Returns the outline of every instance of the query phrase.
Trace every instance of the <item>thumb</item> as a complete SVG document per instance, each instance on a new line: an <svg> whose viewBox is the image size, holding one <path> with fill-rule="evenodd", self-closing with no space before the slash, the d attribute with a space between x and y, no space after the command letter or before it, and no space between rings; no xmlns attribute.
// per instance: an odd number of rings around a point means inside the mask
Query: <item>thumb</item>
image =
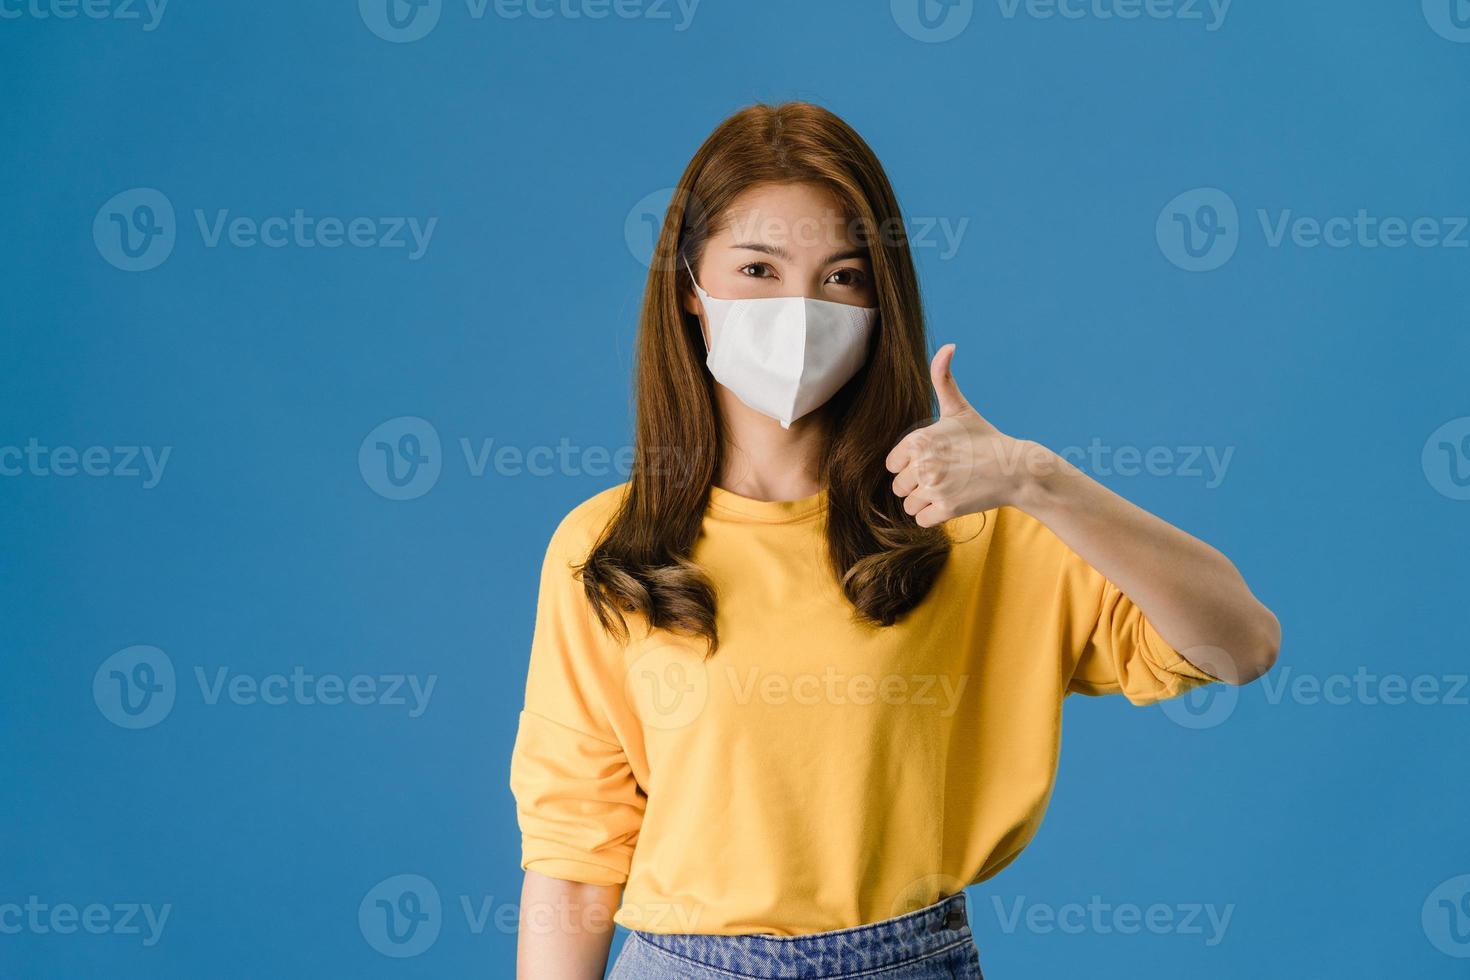
<svg viewBox="0 0 1470 980"><path fill-rule="evenodd" d="M956 346L952 343L942 346L931 361L931 380L938 398L940 417L949 417L973 410L960 391L951 370L951 366Z"/></svg>

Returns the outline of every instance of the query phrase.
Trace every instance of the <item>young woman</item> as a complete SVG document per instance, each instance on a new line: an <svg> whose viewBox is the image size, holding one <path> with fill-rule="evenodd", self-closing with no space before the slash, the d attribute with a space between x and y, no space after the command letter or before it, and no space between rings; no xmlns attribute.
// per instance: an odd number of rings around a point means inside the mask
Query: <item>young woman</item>
<svg viewBox="0 0 1470 980"><path fill-rule="evenodd" d="M524 842L519 974L533 979L602 977L615 921L632 931L611 974L617 980L720 977L980 977L962 891L1012 862L1038 829L1054 781L1064 696L1120 692L1135 704L1150 704L1214 680L1239 685L1266 673L1276 659L1280 626L1223 554L1112 493L1042 446L998 432L963 396L951 371L955 345L943 345L929 363L918 287L897 201L874 153L846 123L815 105L750 106L719 125L684 171L663 222L647 284L637 346L635 463L630 480L577 505L553 532L542 569L526 696L509 774Z"/></svg>

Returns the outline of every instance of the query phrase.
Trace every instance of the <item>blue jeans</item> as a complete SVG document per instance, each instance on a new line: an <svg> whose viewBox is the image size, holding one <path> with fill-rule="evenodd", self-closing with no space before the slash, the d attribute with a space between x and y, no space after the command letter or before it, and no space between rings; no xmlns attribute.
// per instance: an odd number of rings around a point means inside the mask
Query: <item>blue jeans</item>
<svg viewBox="0 0 1470 980"><path fill-rule="evenodd" d="M965 895L961 892L912 913L853 928L797 936L662 934L631 930L607 980L727 980L731 978L861 978L871 980L983 980L977 948L968 924Z"/></svg>

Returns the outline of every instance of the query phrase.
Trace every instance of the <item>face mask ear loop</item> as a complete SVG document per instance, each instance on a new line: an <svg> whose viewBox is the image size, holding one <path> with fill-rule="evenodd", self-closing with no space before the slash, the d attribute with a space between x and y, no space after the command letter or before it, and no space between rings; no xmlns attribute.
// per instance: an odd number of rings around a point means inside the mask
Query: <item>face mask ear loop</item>
<svg viewBox="0 0 1470 980"><path fill-rule="evenodd" d="M702 288L695 277L686 257L681 254L681 260L685 266L690 276L692 282L698 292L704 292Z"/></svg>
<svg viewBox="0 0 1470 980"><path fill-rule="evenodd" d="M704 294L704 291L698 283L690 266L687 260L681 253L681 259L689 274L697 293ZM704 332L701 328L701 338L705 343L707 359L712 352L709 341L704 339ZM701 296L701 306L703 306L703 296Z"/></svg>

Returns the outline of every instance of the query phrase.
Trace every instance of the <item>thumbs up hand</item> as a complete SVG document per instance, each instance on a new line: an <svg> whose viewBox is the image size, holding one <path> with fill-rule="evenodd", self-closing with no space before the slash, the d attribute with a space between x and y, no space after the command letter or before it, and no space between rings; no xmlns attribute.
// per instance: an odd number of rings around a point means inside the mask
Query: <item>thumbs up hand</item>
<svg viewBox="0 0 1470 980"><path fill-rule="evenodd" d="M931 364L931 379L938 397L939 418L931 424L908 433L892 450L886 460L887 469L894 474L893 491L904 500L904 509L923 527L933 526L953 518L1014 502L1025 483L1029 444L1002 434L973 408L960 391L950 369L956 345L946 344L937 352Z"/></svg>

